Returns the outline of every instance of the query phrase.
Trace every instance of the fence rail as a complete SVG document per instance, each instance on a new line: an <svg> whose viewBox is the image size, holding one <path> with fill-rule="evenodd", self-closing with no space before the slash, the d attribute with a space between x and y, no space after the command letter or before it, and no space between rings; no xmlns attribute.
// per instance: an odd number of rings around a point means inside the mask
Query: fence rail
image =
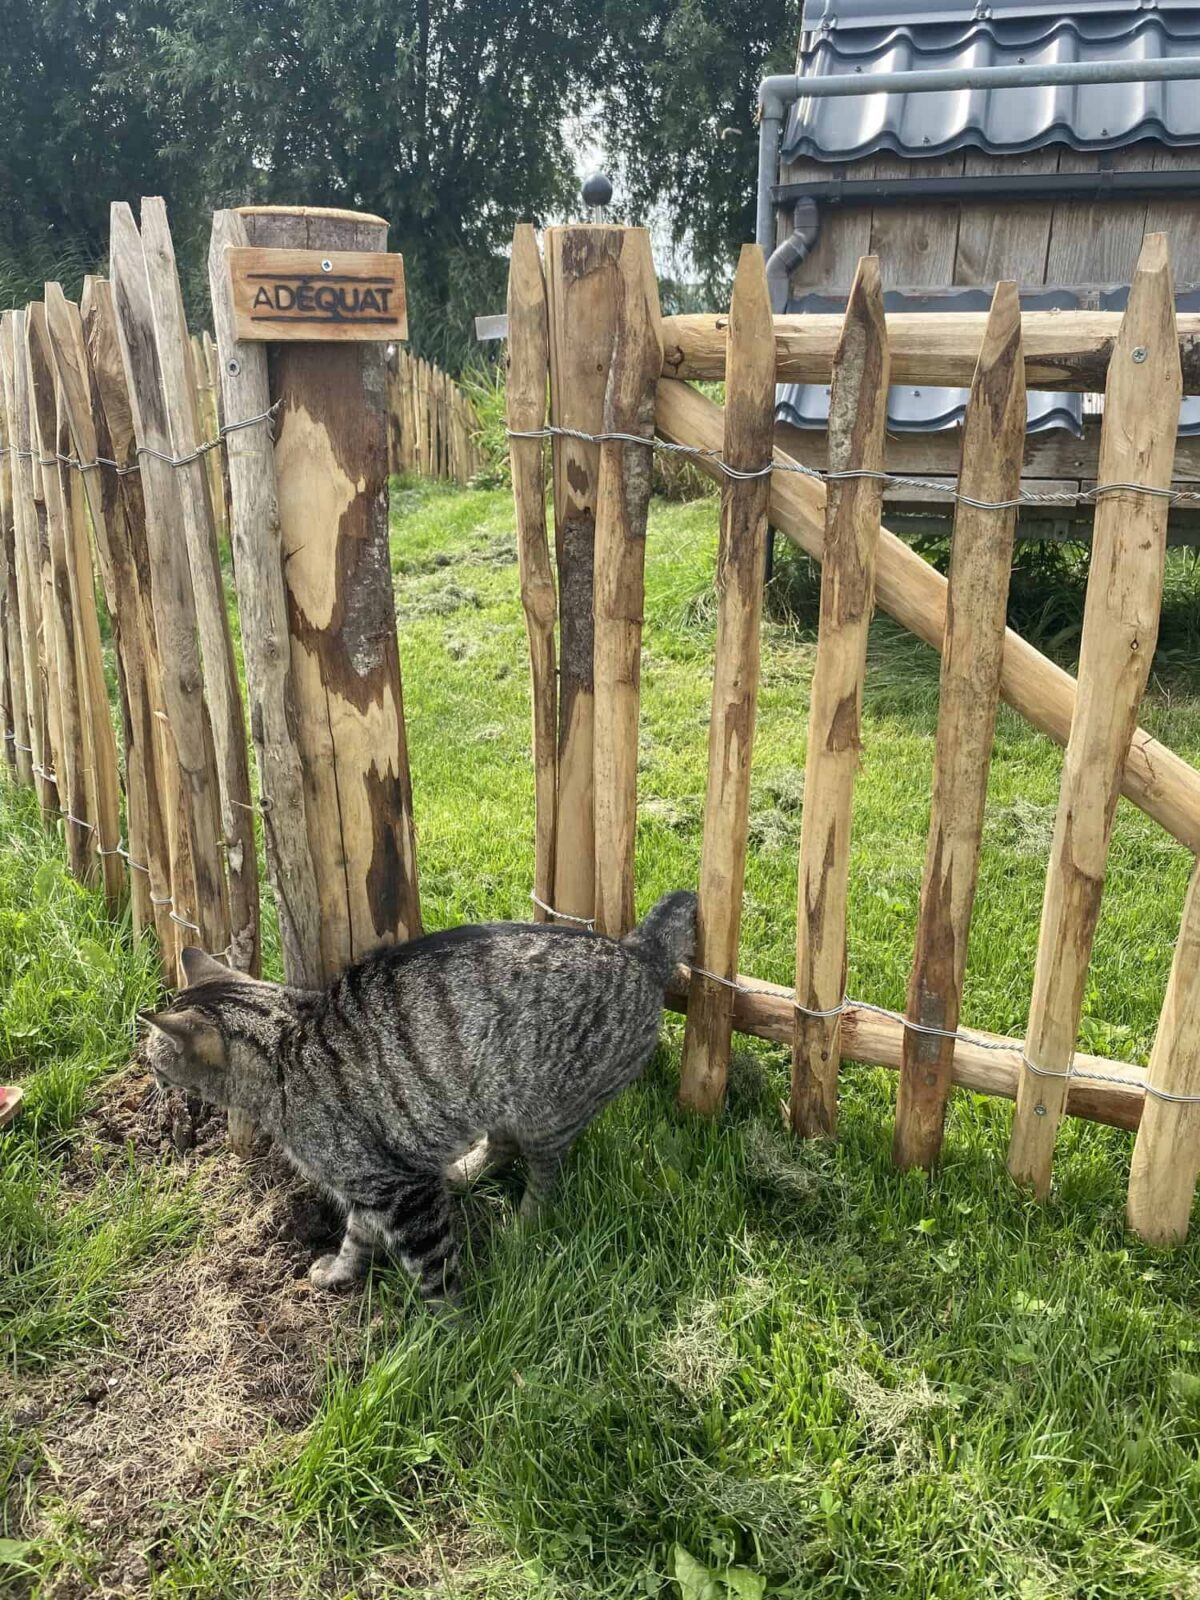
<svg viewBox="0 0 1200 1600"><path fill-rule="evenodd" d="M896 1163L933 1165L953 1084L1016 1101L1009 1168L1040 1196L1050 1185L1058 1119L1065 1113L1136 1131L1128 1203L1130 1228L1154 1242L1185 1237L1200 1163L1200 867L1193 876L1149 1069L1082 1055L1075 1049L1116 801L1122 791L1193 852L1200 852L1200 774L1135 725L1156 641L1179 395L1200 386L1193 319L1176 315L1165 240L1148 236L1123 316L1020 314L1014 285L999 285L988 316L938 316L940 344L882 310L878 263L864 258L844 318L771 319L760 253L742 255L727 317L662 319L646 234L609 226L548 230L544 271L532 228L516 230L509 288L508 398L521 596L529 634L536 825L532 885L537 916L622 934L633 921L643 567L652 449L680 451L721 483L717 621L701 865L699 951L670 997L687 1015L680 1098L697 1111L720 1108L734 1029L780 1042L793 1053L792 1126L804 1136L834 1132L841 1065L855 1060L897 1071ZM47 821L63 818L72 869L118 902L128 889L137 934L156 936L169 977L184 946L199 943L249 972L259 963L255 819L261 820L287 978L313 985L374 945L421 928L407 751L387 541L385 475L399 438L418 470L470 474L470 433L446 386L436 426L433 371L399 353L386 385L380 348L240 345L234 338L224 251L248 243L375 249L383 225L344 213L252 208L215 217L210 261L216 341L188 340L164 208L112 209L112 284L90 278L77 308L52 284L42 302L0 316L0 697L11 776L35 788ZM846 995L846 891L869 622L876 603L943 654L930 828L905 1013ZM758 675L762 559L767 518L823 565L798 878L796 984L788 989L741 976L738 953ZM1025 1040L996 1038L964 1026L960 1012L998 699L1067 747ZM1003 625L1022 458L1026 385L1106 388L1079 682ZM939 575L882 525L884 407L889 376L969 385L949 578ZM772 438L775 381L817 373L832 384L828 473L800 467ZM126 836L119 835L118 767L99 651L93 558L111 621L118 668ZM234 557L250 714L235 675L217 550L227 532ZM676 375L724 376L724 410ZM545 439L552 439L555 560L546 517ZM247 730L260 777L251 790Z"/></svg>

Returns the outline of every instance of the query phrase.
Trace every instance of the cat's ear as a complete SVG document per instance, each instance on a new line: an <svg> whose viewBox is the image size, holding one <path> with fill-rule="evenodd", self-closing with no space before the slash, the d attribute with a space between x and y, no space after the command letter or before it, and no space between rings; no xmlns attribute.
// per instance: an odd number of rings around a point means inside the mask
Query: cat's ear
<svg viewBox="0 0 1200 1600"><path fill-rule="evenodd" d="M150 1029L165 1037L192 1060L215 1069L223 1069L226 1065L225 1047L219 1029L199 1011L191 1008L154 1014L139 1012L138 1019Z"/></svg>
<svg viewBox="0 0 1200 1600"><path fill-rule="evenodd" d="M199 948L187 947L180 952L180 960L186 988L217 981L227 982L241 980L251 984L254 980L231 968Z"/></svg>

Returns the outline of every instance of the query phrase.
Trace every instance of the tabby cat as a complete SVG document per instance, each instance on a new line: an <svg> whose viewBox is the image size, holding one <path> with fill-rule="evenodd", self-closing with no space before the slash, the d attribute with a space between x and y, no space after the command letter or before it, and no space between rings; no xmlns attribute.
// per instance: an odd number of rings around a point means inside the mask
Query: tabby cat
<svg viewBox="0 0 1200 1600"><path fill-rule="evenodd" d="M570 1145L598 1112L641 1072L656 1043L665 989L677 964L692 957L697 897L681 890L660 900L636 929L620 941L557 926L518 924L467 926L379 950L347 969L325 990L309 991L245 977L197 950L183 952L186 987L163 1011L140 1019L148 1025L147 1060L160 1082L189 1088L211 1103L249 1112L302 1174L337 1198L348 1210L341 1250L314 1263L309 1277L321 1289L362 1278L377 1247L388 1249L415 1276L426 1299L453 1299L458 1293L457 1253L450 1226L448 1180L522 1156L526 1167L525 1216L547 1197Z"/></svg>

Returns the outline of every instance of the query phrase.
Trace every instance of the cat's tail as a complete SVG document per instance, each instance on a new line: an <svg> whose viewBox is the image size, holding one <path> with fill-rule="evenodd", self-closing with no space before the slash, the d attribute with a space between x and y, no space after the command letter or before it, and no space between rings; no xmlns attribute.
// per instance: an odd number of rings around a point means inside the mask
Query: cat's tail
<svg viewBox="0 0 1200 1600"><path fill-rule="evenodd" d="M676 891L661 897L640 924L620 942L648 964L665 991L677 964L692 960L696 942L698 897L693 891Z"/></svg>

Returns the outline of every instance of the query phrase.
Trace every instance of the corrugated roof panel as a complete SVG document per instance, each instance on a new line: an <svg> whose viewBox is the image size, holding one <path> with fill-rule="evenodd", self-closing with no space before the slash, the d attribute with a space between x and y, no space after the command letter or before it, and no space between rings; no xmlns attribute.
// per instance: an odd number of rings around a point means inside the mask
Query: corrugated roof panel
<svg viewBox="0 0 1200 1600"><path fill-rule="evenodd" d="M919 4L906 5L893 0L810 0L805 0L801 27L807 32L815 32L823 27L849 29L917 24L978 21L984 13L990 18L1032 18L1048 16L1060 19L1068 14L1060 0L920 0ZM1095 0L1087 6L1087 15L1112 14L1127 18L1134 11L1182 11L1194 9L1194 0L1139 0Z"/></svg>
<svg viewBox="0 0 1200 1600"><path fill-rule="evenodd" d="M927 433L961 426L969 391L923 386L892 386L888 399L888 431L895 433ZM777 387L776 420L804 429L823 431L828 425L829 386L795 384ZM1082 434L1083 397L1078 394L1038 393L1029 393L1027 431L1033 433L1063 427L1077 436Z"/></svg>
<svg viewBox="0 0 1200 1600"><path fill-rule="evenodd" d="M801 100L791 108L784 131L783 159L852 160L885 151L918 158L974 146L995 154L1018 153L1061 142L1081 151L1120 148L1144 138L1184 146L1200 143L1200 88L1192 81L905 93ZM858 6L848 15L837 0L824 0L819 26L802 40L801 73L815 76L1120 59L1155 59L1200 53L1200 8L1161 6L1152 11L1100 6L1066 17L1031 8L987 7L1002 14L962 21L928 6L889 26L865 26ZM872 17L887 15L880 0Z"/></svg>

